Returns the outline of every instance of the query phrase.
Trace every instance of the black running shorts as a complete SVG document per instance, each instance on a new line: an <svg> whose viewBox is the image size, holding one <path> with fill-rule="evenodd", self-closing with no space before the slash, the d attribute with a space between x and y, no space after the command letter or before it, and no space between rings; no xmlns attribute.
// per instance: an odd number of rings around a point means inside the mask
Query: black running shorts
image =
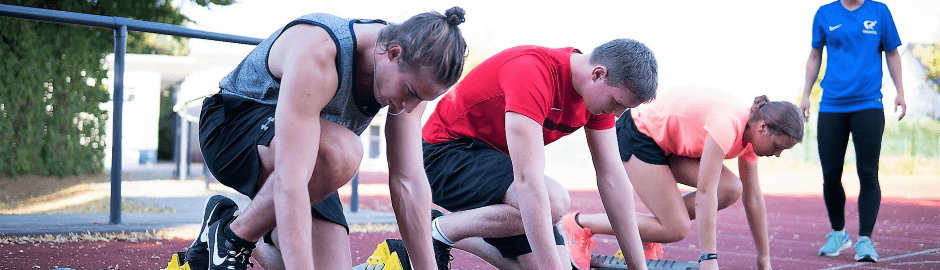
<svg viewBox="0 0 940 270"><path fill-rule="evenodd" d="M252 100L233 95L218 93L208 97L204 101L199 124L199 139L202 152L211 173L223 184L253 199L259 188L257 184L261 166L257 145L268 146L275 135L274 123L275 105L262 104ZM336 223L349 229L338 193L334 193L312 206L313 217Z"/></svg>
<svg viewBox="0 0 940 270"><path fill-rule="evenodd" d="M669 165L671 155L666 154L665 152L652 138L638 130L632 118L630 110L627 110L616 122L616 133L621 159L624 163L629 160L632 155L646 163L656 165Z"/></svg>
<svg viewBox="0 0 940 270"><path fill-rule="evenodd" d="M462 138L457 140L433 144L423 142L424 163L432 191L432 198L434 203L452 212L467 210L491 205L502 204L506 193L514 179L511 159L484 142L471 138ZM483 238L486 242L497 248L504 258L514 258L532 252L526 236L522 235L500 238ZM563 245L564 241L558 231L553 227L556 245Z"/></svg>

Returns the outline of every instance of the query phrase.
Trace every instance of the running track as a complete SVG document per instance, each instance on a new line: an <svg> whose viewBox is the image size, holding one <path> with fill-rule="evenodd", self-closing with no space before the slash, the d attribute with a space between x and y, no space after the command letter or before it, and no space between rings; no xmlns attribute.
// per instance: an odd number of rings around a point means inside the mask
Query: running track
<svg viewBox="0 0 940 270"><path fill-rule="evenodd" d="M855 250L849 249L837 258L819 257L816 253L829 229L822 198L818 196L766 195L773 269L940 269L940 199L908 199L884 198L874 236L882 261L878 263L855 263L852 259ZM157 269L165 266L171 252L179 251L189 245L191 239L156 241L92 243L84 242L72 243L0 244L0 269L52 269L56 267L69 267L77 269ZM742 205L739 201L728 209L719 212L718 250L721 255L722 269L755 269L755 252ZM354 262L363 262L382 239L399 237L398 233L353 233L350 237ZM664 245L665 257L671 260L696 260L698 252L696 232L693 228L688 238L682 241ZM596 191L571 191L572 209L586 213L594 213L604 210ZM452 266L456 269L494 269L475 257L457 250ZM390 211L388 196L383 194L367 194L361 198L360 207L373 210ZM613 236L597 236L593 239L599 244L594 253L612 255L617 249ZM360 179L365 188L383 186L388 176L378 173L364 173ZM856 202L851 197L846 206L849 233L858 233ZM640 212L646 210L637 198ZM348 196L343 199L348 203Z"/></svg>

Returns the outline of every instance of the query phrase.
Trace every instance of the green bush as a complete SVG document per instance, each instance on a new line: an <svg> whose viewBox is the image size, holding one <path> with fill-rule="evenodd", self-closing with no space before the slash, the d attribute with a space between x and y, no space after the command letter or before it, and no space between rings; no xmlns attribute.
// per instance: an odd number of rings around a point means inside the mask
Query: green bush
<svg viewBox="0 0 940 270"><path fill-rule="evenodd" d="M105 54L109 52L113 38L110 30L85 27L70 26L4 17L0 17L0 85L2 89L0 95L0 136L6 140L0 147L0 172L2 176L15 176L25 174L54 175L60 176L102 171L105 146L107 111L100 108L99 104L110 100L105 80L107 72L102 63Z"/></svg>
<svg viewBox="0 0 940 270"><path fill-rule="evenodd" d="M111 82L106 80L107 72L103 64L105 56L113 51L113 30L109 29L44 22L0 16L0 138L5 139L0 145L0 178L29 174L60 176L102 171L106 136L107 108L101 108L102 103L109 102ZM175 1L153 0L118 1L114 0L66 0L54 1L32 0L0 0L4 4L99 15L124 17L144 21L181 25L190 20L172 5ZM127 53L185 54L188 50L184 38L154 38L153 34L130 32L128 36ZM233 0L191 0L200 6L232 4Z"/></svg>

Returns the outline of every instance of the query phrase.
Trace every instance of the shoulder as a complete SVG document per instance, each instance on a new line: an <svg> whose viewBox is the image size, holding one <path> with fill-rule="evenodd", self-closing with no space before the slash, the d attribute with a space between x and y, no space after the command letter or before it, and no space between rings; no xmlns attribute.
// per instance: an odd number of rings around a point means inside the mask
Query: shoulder
<svg viewBox="0 0 940 270"><path fill-rule="evenodd" d="M886 10L888 9L887 5L881 2L869 0L867 4L871 4L873 9L874 8L875 8L879 10Z"/></svg>
<svg viewBox="0 0 940 270"><path fill-rule="evenodd" d="M275 43L280 43L282 49L294 50L309 55L321 56L331 58L335 57L337 51L336 42L328 31L320 26L308 24L299 24L285 30Z"/></svg>
<svg viewBox="0 0 940 270"><path fill-rule="evenodd" d="M335 15L324 13L313 13L304 15L295 19L291 24L303 23L324 24L348 24L349 20Z"/></svg>
<svg viewBox="0 0 940 270"><path fill-rule="evenodd" d="M890 15L891 13L888 6L886 4L879 2L875 1L871 1L870 4L872 4L872 8L881 16Z"/></svg>
<svg viewBox="0 0 940 270"><path fill-rule="evenodd" d="M837 0L833 2L819 7L817 11L817 15L821 15L828 14L834 12L839 8L843 8L839 0Z"/></svg>

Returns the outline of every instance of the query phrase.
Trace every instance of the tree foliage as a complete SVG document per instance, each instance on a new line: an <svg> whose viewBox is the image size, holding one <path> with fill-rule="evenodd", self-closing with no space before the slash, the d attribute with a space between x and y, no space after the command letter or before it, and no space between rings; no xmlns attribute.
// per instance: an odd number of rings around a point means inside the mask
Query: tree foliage
<svg viewBox="0 0 940 270"><path fill-rule="evenodd" d="M927 45L915 46L913 52L916 57L920 59L925 68L925 74L928 79L937 83L935 90L940 91L940 39L936 43Z"/></svg>
<svg viewBox="0 0 940 270"><path fill-rule="evenodd" d="M113 30L5 17L0 17L0 104L0 138L4 139L0 149L0 177L32 174L60 176L102 171L106 140L107 109L100 106L110 100L104 57L113 51ZM180 25L189 21L170 0L151 0L118 1L113 0L0 0L4 4L99 15L123 17L138 20ZM186 39L132 32L128 36L127 52L180 55L188 53ZM233 4L231 0L190 0L202 6Z"/></svg>

